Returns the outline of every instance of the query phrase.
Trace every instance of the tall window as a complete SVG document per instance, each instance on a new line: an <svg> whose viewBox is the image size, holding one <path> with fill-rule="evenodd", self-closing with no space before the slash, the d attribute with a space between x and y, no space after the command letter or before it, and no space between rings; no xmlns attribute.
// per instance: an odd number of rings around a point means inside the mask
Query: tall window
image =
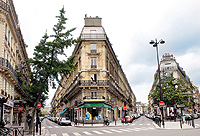
<svg viewBox="0 0 200 136"><path fill-rule="evenodd" d="M97 58L91 58L91 68L97 68Z"/></svg>
<svg viewBox="0 0 200 136"><path fill-rule="evenodd" d="M10 30L8 33L8 44L10 48Z"/></svg>
<svg viewBox="0 0 200 136"><path fill-rule="evenodd" d="M6 23L5 30L5 39L7 42L7 25Z"/></svg>
<svg viewBox="0 0 200 136"><path fill-rule="evenodd" d="M91 92L91 98L97 98L97 92Z"/></svg>
<svg viewBox="0 0 200 136"><path fill-rule="evenodd" d="M96 82L97 80L97 74L91 74L91 80L92 82Z"/></svg>
<svg viewBox="0 0 200 136"><path fill-rule="evenodd" d="M91 53L96 53L96 44L90 44L91 49Z"/></svg>

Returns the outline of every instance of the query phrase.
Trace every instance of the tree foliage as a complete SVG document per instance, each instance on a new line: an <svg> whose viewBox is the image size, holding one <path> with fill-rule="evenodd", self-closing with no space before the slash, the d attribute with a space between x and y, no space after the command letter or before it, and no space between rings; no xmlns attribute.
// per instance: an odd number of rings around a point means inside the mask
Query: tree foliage
<svg viewBox="0 0 200 136"><path fill-rule="evenodd" d="M58 19L58 24L54 25L53 30L54 34L49 36L46 32L40 41L40 42L36 47L35 45L34 53L34 57L28 60L27 60L31 67L32 67L31 77L31 85L26 87L27 92L28 92L29 96L31 96L31 100L29 100L30 104L31 102L35 103L33 107L36 107L36 102L41 101L41 97L42 98L46 99L44 94L48 94L49 90L49 85L55 88L55 84L56 80L61 86L60 78L61 79L63 75L68 76L75 68L74 64L74 60L75 56L70 56L72 57L67 58L67 54L65 53L65 49L66 49L74 44L79 42L79 40L73 39L71 32L75 30L75 28L66 31L65 25L66 23L67 18L64 17L65 12L63 7L60 11L60 15L55 17ZM61 56L65 56L60 61ZM35 111L34 109L33 115L35 115ZM37 97L37 93L39 93L39 96ZM33 125L33 121L32 119L32 123Z"/></svg>
<svg viewBox="0 0 200 136"><path fill-rule="evenodd" d="M188 100L191 101L189 100L193 101L193 99L192 95L188 93L190 90L191 89L187 86L185 86L185 83L183 79L178 79L174 78L173 73L169 74L171 75L166 75L166 73L164 73L161 78L161 87L163 94L163 100L167 106L174 106L174 104L181 105L179 104L183 104L187 106L185 107L190 107L193 105L190 103L188 103ZM154 101L154 104L159 104L160 100L160 85L158 84L156 84L156 88L150 96Z"/></svg>

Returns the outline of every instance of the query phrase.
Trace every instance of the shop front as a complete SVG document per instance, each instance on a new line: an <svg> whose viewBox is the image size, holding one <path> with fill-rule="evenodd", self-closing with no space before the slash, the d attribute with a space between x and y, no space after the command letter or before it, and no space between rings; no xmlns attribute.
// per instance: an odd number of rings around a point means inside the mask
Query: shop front
<svg viewBox="0 0 200 136"><path fill-rule="evenodd" d="M103 122L104 118L107 117L108 117L110 120L112 116L111 113L112 113L111 110L111 106L106 104L100 103L86 103L78 107L79 108L78 111L74 111L77 113L74 114L78 121L79 120L84 120L86 122L90 122L91 120L95 122L92 123L99 122Z"/></svg>

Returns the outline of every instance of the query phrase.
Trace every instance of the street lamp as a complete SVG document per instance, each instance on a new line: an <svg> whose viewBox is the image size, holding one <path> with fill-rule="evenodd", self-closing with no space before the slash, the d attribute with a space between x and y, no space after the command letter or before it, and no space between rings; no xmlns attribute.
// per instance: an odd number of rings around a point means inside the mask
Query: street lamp
<svg viewBox="0 0 200 136"><path fill-rule="evenodd" d="M161 39L162 40L157 41L157 39L154 40L156 41L152 40L150 42L151 45L152 43L153 47L156 47L157 56L158 68L159 83L160 89L160 101L163 101L163 93L161 88L161 84L160 69L159 59L158 50L158 44L164 44L165 42L165 41ZM164 128L164 120L163 111L163 107L161 107L162 120L162 124Z"/></svg>

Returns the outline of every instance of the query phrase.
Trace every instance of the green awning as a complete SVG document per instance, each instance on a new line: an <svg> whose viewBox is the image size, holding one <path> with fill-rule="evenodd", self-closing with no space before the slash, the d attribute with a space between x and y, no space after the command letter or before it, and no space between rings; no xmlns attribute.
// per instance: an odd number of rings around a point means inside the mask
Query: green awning
<svg viewBox="0 0 200 136"><path fill-rule="evenodd" d="M68 109L67 107L64 111L63 109L63 112L60 113L60 115L64 114Z"/></svg>
<svg viewBox="0 0 200 136"><path fill-rule="evenodd" d="M85 104L79 107L79 108L88 107L101 107L112 108L110 106L103 104L91 103L93 104Z"/></svg>

